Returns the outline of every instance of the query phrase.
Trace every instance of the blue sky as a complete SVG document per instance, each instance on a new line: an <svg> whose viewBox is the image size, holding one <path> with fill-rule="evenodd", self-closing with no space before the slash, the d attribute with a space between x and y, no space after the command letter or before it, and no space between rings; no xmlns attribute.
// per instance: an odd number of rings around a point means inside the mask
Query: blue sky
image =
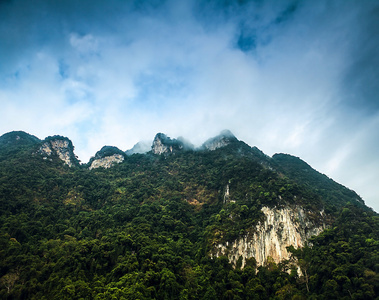
<svg viewBox="0 0 379 300"><path fill-rule="evenodd" d="M281 152L299 156L316 169L352 189L362 196L368 205L379 212L379 153L379 3L375 1L195 1L88 1L41 1L0 1L0 100L2 111L0 134L15 130L23 130L41 138L57 134L69 137L74 143L76 153L84 163L104 145L114 145L125 151L141 140L151 140L158 131L173 137L183 136L197 146L226 128L231 130L238 138L270 155Z"/></svg>

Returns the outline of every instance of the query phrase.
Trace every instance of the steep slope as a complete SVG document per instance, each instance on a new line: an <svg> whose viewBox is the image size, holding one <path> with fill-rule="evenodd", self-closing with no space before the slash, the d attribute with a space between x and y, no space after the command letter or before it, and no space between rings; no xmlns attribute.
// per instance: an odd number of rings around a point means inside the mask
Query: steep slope
<svg viewBox="0 0 379 300"><path fill-rule="evenodd" d="M353 191L334 181L325 175L318 172L301 159L297 157L286 154L275 154L272 159L277 170L294 181L317 191L325 200L330 202L334 208L345 204L350 201L364 205L362 198Z"/></svg>
<svg viewBox="0 0 379 300"><path fill-rule="evenodd" d="M233 241L218 244L213 251L213 255L217 257L222 255L226 255L234 266L243 267L249 259L254 258L257 264L261 266L265 264L269 257L274 262L278 264L284 260L290 259L291 254L286 248L292 246L299 248L305 246L310 238L321 233L327 226L328 221L326 216L321 211L317 220L310 218L310 213L306 211L300 206L287 206L282 208L275 208L263 207L262 211L264 214L264 220L260 221L253 230L244 236Z"/></svg>

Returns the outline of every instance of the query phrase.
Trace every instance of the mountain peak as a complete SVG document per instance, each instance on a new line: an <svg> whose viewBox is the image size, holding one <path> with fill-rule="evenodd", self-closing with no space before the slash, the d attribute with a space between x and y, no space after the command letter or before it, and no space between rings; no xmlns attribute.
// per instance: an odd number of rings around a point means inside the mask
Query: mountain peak
<svg viewBox="0 0 379 300"><path fill-rule="evenodd" d="M69 138L57 135L55 135L46 138L43 142L38 152L46 158L54 155L58 156L64 163L70 167L80 164L76 157L74 153L74 147L71 140Z"/></svg>
<svg viewBox="0 0 379 300"><path fill-rule="evenodd" d="M89 164L89 169L100 168L98 167L109 168L116 163L120 163L124 161L126 155L123 151L118 148L114 146L103 146L95 155L95 156L90 159Z"/></svg>
<svg viewBox="0 0 379 300"><path fill-rule="evenodd" d="M228 137L232 138L236 138L235 136L230 130L226 129L224 130L222 130L219 135L220 136Z"/></svg>
<svg viewBox="0 0 379 300"><path fill-rule="evenodd" d="M121 150L118 148L114 146L103 146L95 155L95 159L98 159L103 158L109 156L111 156L115 154L125 155L125 153Z"/></svg>
<svg viewBox="0 0 379 300"><path fill-rule="evenodd" d="M152 152L155 154L160 154L173 153L176 149L176 151L184 149L183 148L183 144L179 141L175 139L172 139L165 134L163 133L157 133L153 141L152 148Z"/></svg>
<svg viewBox="0 0 379 300"><path fill-rule="evenodd" d="M230 130L222 130L220 134L215 137L209 139L203 144L201 148L203 149L212 151L226 146L234 142L238 141L238 140Z"/></svg>
<svg viewBox="0 0 379 300"><path fill-rule="evenodd" d="M13 131L3 134L0 138L0 145L31 145L40 142L40 139L23 131Z"/></svg>

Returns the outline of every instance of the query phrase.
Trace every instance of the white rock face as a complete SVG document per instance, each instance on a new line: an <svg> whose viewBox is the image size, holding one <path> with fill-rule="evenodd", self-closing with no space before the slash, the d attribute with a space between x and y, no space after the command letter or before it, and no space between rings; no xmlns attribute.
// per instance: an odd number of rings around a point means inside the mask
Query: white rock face
<svg viewBox="0 0 379 300"><path fill-rule="evenodd" d="M230 193L229 184L227 184L226 187L224 195L224 199L223 203L225 204L231 202L237 202L234 200L230 199Z"/></svg>
<svg viewBox="0 0 379 300"><path fill-rule="evenodd" d="M175 152L184 150L185 148L183 141L175 139L172 139L168 137L164 134L162 133L158 133L155 137L152 146L152 152L159 155L161 154L168 153L170 154Z"/></svg>
<svg viewBox="0 0 379 300"><path fill-rule="evenodd" d="M292 245L296 248L304 246L306 241L312 236L320 233L326 228L325 224L321 226L316 225L311 221L304 210L297 206L292 208L288 207L280 209L273 209L263 206L262 211L266 216L265 222L257 224L255 233L251 236L247 236L243 238L236 240L232 243L220 244L217 247L217 252L216 256L226 255L233 264L235 265L240 256L242 257L242 268L245 264L247 259L253 257L257 260L257 265L263 265L269 256L277 263L290 257L286 247ZM323 218L322 212L319 218Z"/></svg>
<svg viewBox="0 0 379 300"><path fill-rule="evenodd" d="M153 145L152 150L154 154L156 154L160 155L160 154L172 152L172 147L166 145L162 143L161 139L157 138L156 138L153 143Z"/></svg>
<svg viewBox="0 0 379 300"><path fill-rule="evenodd" d="M43 155L51 156L54 153L66 164L71 167L73 164L72 158L71 160L72 154L69 145L69 141L64 139L56 139L54 140L50 140L46 142L44 142L40 148L39 152Z"/></svg>
<svg viewBox="0 0 379 300"><path fill-rule="evenodd" d="M118 163L120 163L124 161L124 156L123 156L120 154L115 154L111 156L106 156L106 157L93 160L90 167L89 166L90 171L92 169L101 167L106 168L110 168L113 164Z"/></svg>

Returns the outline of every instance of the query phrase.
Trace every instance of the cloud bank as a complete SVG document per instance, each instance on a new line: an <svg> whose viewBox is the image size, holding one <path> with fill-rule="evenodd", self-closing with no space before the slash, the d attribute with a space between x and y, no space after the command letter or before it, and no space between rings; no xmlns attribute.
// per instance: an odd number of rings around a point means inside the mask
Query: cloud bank
<svg viewBox="0 0 379 300"><path fill-rule="evenodd" d="M56 134L64 135L72 139L80 159L85 162L104 145L114 145L125 151L141 140L151 140L158 131L173 137L183 136L197 146L227 127L240 139L270 155L280 151L299 156L318 170L358 192L370 206L379 211L377 180L379 176L379 158L377 154L379 139L379 57L379 5L374 1L108 1L33 1L18 0L0 2L0 100L2 111L0 129L2 133L14 130L24 130L41 138Z"/></svg>

